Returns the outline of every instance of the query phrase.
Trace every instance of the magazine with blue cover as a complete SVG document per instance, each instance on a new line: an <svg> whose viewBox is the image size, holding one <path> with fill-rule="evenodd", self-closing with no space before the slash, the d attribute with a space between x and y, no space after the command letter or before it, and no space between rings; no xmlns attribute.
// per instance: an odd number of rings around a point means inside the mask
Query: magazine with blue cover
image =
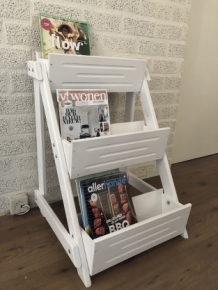
<svg viewBox="0 0 218 290"><path fill-rule="evenodd" d="M77 191L79 204L81 212L81 217L80 224L82 224L82 226L85 230L84 224L88 225L87 217L88 216L84 215L85 210L83 208L85 204L85 201L84 196L81 196L80 182L88 179L92 179L97 177L101 177L105 175L109 175L114 174L119 172L119 169L113 169L111 170L105 171L97 173L92 174L75 179L76 189Z"/></svg>
<svg viewBox="0 0 218 290"><path fill-rule="evenodd" d="M87 234L88 234L94 239L116 231L136 223L137 219L131 197L129 193L127 175L124 171L119 173L111 174L89 179L82 180L79 182L80 186L80 195L81 209L83 218L84 228Z"/></svg>

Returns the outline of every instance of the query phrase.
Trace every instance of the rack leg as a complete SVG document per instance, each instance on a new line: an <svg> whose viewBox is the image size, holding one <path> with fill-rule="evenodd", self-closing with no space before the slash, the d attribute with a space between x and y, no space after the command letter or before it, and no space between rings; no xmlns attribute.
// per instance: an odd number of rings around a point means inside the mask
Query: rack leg
<svg viewBox="0 0 218 290"><path fill-rule="evenodd" d="M85 287L87 287L87 288L91 286L91 281L89 273L87 269L83 267L82 267L78 269L77 270L78 274L83 283L84 283Z"/></svg>
<svg viewBox="0 0 218 290"><path fill-rule="evenodd" d="M133 92L130 92L126 93L126 102L125 113L125 117L124 121L127 122L132 122L134 119L135 103L135 93Z"/></svg>
<svg viewBox="0 0 218 290"><path fill-rule="evenodd" d="M38 171L39 189L41 193L42 193L45 197L47 193L46 172L46 159L45 155L44 124L44 112L43 108L41 92L40 93L40 88L38 80L34 79L34 88L35 106L36 126L37 146L38 167Z"/></svg>
<svg viewBox="0 0 218 290"><path fill-rule="evenodd" d="M74 240L70 235L54 213L51 208L47 202L43 197L39 190L35 190L35 198L36 202L40 209L42 216L45 217L62 245L69 257L72 261L77 270L79 276L86 287L90 287L91 285L91 281L88 269L81 265L81 261L78 247Z"/></svg>
<svg viewBox="0 0 218 290"><path fill-rule="evenodd" d="M185 239L188 239L188 234L186 228L185 230L181 236Z"/></svg>
<svg viewBox="0 0 218 290"><path fill-rule="evenodd" d="M90 287L91 283L84 245L82 239L80 226L78 220L74 199L66 162L61 138L53 101L50 89L50 84L47 73L45 65L41 64L42 69L43 81L40 81L40 91L42 96L43 96L42 100L44 107L47 122L52 145L53 152L55 159L55 161L63 202L70 235L73 236L75 242L78 247L81 260L81 267L77 269L79 275L81 279L86 287Z"/></svg>

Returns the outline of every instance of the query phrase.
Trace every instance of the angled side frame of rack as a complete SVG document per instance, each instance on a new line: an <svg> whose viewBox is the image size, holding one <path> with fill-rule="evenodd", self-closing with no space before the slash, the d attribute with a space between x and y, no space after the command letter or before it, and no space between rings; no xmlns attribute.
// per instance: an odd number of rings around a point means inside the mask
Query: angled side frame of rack
<svg viewBox="0 0 218 290"><path fill-rule="evenodd" d="M126 259L178 235L187 238L186 225L191 207L190 203L184 206L179 203L165 152L169 132L169 128L159 129L152 102L147 82L149 75L145 61L105 57L77 56L50 54L48 61L39 58L35 61L28 61L28 74L34 78L34 85L38 157L39 189L35 191L36 202L67 253L75 266L81 279L87 288L91 285L90 275L93 275ZM70 179L96 172L119 167L126 168L130 165L153 160L156 161L164 190L156 190L144 181L129 173L129 183L139 190L145 193L133 199L139 221L137 224L106 236L93 240L80 228L77 216ZM52 97L52 92L64 88L75 89L94 88L103 88L111 92L126 92L126 100L125 123L118 125L113 125L113 134L106 137L74 141L70 143L61 139ZM44 111L47 120L50 137L67 220L69 231L68 233L54 213L45 198L47 193L46 182L44 131ZM134 96L135 92L140 92L140 98L146 122L146 127L140 122L133 122L135 101ZM113 254L104 255L105 247L113 248ZM88 157L79 163L81 154ZM124 133L119 130L124 127Z"/></svg>

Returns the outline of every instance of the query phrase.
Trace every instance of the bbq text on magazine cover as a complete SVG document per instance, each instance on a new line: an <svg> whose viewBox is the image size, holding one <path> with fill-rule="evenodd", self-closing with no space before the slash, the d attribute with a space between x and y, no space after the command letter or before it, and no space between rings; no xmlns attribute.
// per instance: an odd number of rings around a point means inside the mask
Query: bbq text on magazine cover
<svg viewBox="0 0 218 290"><path fill-rule="evenodd" d="M101 177L80 181L80 188L81 202L83 206L82 210L83 222L86 233L90 235L94 239L116 231L129 226L133 224L137 223L137 219L131 197L128 190L127 175L124 171L120 173L114 174Z"/></svg>
<svg viewBox="0 0 218 290"><path fill-rule="evenodd" d="M69 141L87 138L96 137L106 136L110 134L110 122L107 90L99 89L100 90L94 89L85 90L67 89L59 89L56 91L57 95L57 100L59 104L59 115L60 123L61 137Z"/></svg>
<svg viewBox="0 0 218 290"><path fill-rule="evenodd" d="M88 24L84 22L69 19L40 13L39 16L39 23L40 31L41 45L43 57L47 59L49 53L54 53L71 54L90 55L89 30Z"/></svg>

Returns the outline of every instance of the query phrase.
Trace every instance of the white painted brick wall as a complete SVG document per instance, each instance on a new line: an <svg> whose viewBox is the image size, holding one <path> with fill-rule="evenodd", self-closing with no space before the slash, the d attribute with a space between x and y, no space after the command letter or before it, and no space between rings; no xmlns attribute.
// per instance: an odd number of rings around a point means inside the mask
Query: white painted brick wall
<svg viewBox="0 0 218 290"><path fill-rule="evenodd" d="M163 41L146 39L141 39L139 42L138 53L141 54L155 56L165 56L167 55L167 51L168 43Z"/></svg>
<svg viewBox="0 0 218 290"><path fill-rule="evenodd" d="M61 2L57 0L24 0L20 1L0 0L0 141L0 215L7 213L8 196L15 193L24 192L28 194L30 203L34 204L33 192L37 185L37 164L33 86L33 80L26 75L26 62L34 58L35 51L40 51L40 41L37 14L41 12L86 21L90 24L90 35L92 54L99 55L146 59L152 80L149 84L154 105L160 127L170 126L171 130L168 142L167 155L170 162L172 153L176 120L179 103L179 97L186 42L191 5L191 0L65 0ZM60 199L60 189L58 183L50 141L46 125L46 154L48 178L48 197L50 201ZM124 122L125 94L110 94L111 122ZM158 174L155 163L141 164L130 168L136 175L143 178ZM138 94L136 98L135 120L143 120L143 115ZM72 180L72 187L75 188Z"/></svg>

